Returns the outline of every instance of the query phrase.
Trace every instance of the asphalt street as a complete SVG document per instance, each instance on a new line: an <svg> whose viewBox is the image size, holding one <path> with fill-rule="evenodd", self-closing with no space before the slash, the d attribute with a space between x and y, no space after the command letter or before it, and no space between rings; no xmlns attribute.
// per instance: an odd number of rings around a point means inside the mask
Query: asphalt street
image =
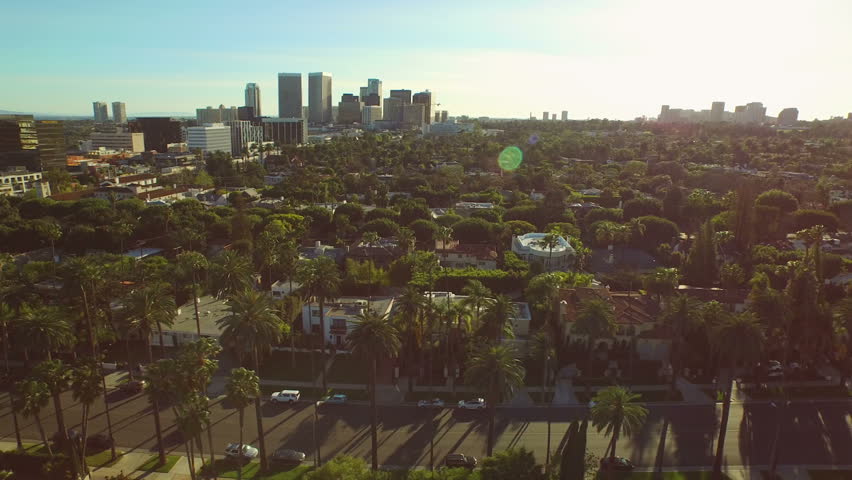
<svg viewBox="0 0 852 480"><path fill-rule="evenodd" d="M726 460L727 465L764 465L768 463L776 421L783 422L779 458L782 464L852 464L852 401L794 403L783 418L766 403L734 404L727 431ZM380 407L379 460L382 465L430 465L430 438L434 436L434 458L437 466L448 453L457 452L485 457L488 419L482 412L461 412L451 409L430 411L411 406L384 406ZM650 405L648 419L641 432L618 443L618 452L644 467L704 466L711 465L721 405ZM313 402L280 407L264 401L262 411L268 450L283 446L300 450L313 459L315 426L323 461L341 453L369 458L370 447L369 407L365 405L328 405L320 408L316 424ZM586 415L586 407L502 408L498 410L496 450L522 446L534 451L539 461L544 462L547 442L547 418L551 419L551 443L554 451L563 441L570 422ZM156 443L152 410L144 394L128 395L115 391L108 396L116 444L120 447L155 451ZM239 432L238 413L222 398L218 398L212 408L214 446L217 454L222 454L227 443L237 441ZM184 448L174 426L172 408L161 408L167 450L182 452ZM15 441L8 394L0 395L0 441ZM67 393L63 398L63 410L69 428L79 428L82 409ZM98 401L93 409L89 432L106 432L107 424L102 401ZM599 455L606 449L608 438L590 427L587 443L590 450ZM248 443L258 445L253 405L246 410L245 438ZM20 418L23 437L31 441L39 438L34 420ZM41 413L48 435L57 430L54 410L51 404Z"/></svg>

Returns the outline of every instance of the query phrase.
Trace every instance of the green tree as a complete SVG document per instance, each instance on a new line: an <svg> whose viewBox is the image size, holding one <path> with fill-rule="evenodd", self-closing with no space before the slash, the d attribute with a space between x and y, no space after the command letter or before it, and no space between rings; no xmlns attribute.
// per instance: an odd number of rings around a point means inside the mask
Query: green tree
<svg viewBox="0 0 852 480"><path fill-rule="evenodd" d="M776 189L763 192L756 197L755 202L755 206L773 207L777 208L783 213L788 214L798 209L799 204L796 198L791 193Z"/></svg>
<svg viewBox="0 0 852 480"><path fill-rule="evenodd" d="M42 383L46 385L52 397L57 420L60 442L64 444L68 438L61 398L61 394L68 388L71 377L70 372L65 364L60 360L44 360L35 367L33 371L33 377L37 379Z"/></svg>
<svg viewBox="0 0 852 480"><path fill-rule="evenodd" d="M339 294L340 284L340 276L336 264L329 257L320 257L307 261L299 272L298 277L305 295L318 303L320 318L320 330L319 339L321 351L321 366L323 391L327 390L326 367L326 346L327 340L325 336L325 302L333 300Z"/></svg>
<svg viewBox="0 0 852 480"><path fill-rule="evenodd" d="M669 362L672 368L672 375L670 387L672 394L675 390L677 378L680 373L683 363L684 340L690 331L698 327L703 321L700 309L700 303L689 295L683 294L671 297L660 317L663 323L670 326L673 332L673 341L670 349Z"/></svg>
<svg viewBox="0 0 852 480"><path fill-rule="evenodd" d="M353 353L368 359L370 363L369 388L371 415L371 438L372 468L375 472L378 468L378 450L377 429L378 417L376 405L376 381L378 362L398 355L401 345L398 332L394 326L385 317L370 309L356 316L358 323L348 337L348 342Z"/></svg>
<svg viewBox="0 0 852 480"><path fill-rule="evenodd" d="M409 392L413 392L413 379L415 375L413 368L417 353L422 348L423 330L423 323L419 321L426 305L425 299L422 293L414 285L408 285L395 302L395 308L394 321L402 337L405 364L407 368L409 381L408 386Z"/></svg>
<svg viewBox="0 0 852 480"><path fill-rule="evenodd" d="M91 408L94 403L103 392L101 370L99 365L94 362L91 361L81 364L74 368L71 374L71 386L73 399L81 404L83 408L81 424L82 426L81 451L80 455L82 464L86 466L85 462L88 433L88 424Z"/></svg>
<svg viewBox="0 0 852 480"><path fill-rule="evenodd" d="M494 343L500 342L504 338L514 338L514 332L512 326L512 319L517 317L517 308L506 295L498 295L492 300L488 301L484 309L481 321L476 327L477 331L476 334Z"/></svg>
<svg viewBox="0 0 852 480"><path fill-rule="evenodd" d="M200 293L198 282L198 274L208 268L209 265L206 258L200 253L192 251L186 251L177 255L177 263L180 269L190 274L192 283L193 303L198 336L201 337L200 318L198 307Z"/></svg>
<svg viewBox="0 0 852 480"><path fill-rule="evenodd" d="M133 290L123 301L125 320L130 328L137 330L145 343L148 353L148 359L149 363L153 362L153 356L150 338L154 327L157 329L161 351L165 357L165 348L162 330L163 325L169 326L173 325L177 310L175 304L173 295L168 285L162 282L153 282Z"/></svg>
<svg viewBox="0 0 852 480"><path fill-rule="evenodd" d="M250 370L240 367L231 370L231 374L225 386L226 398L237 409L239 416L239 451L243 451L244 441L244 414L245 408L249 406L255 398L260 396L259 378L256 373ZM242 476L242 468L239 468L236 479L241 480Z"/></svg>
<svg viewBox="0 0 852 480"><path fill-rule="evenodd" d="M555 378L556 370L558 366L556 363L557 356L554 336L551 325L546 325L537 332L533 339L531 354L531 358L542 363L542 378L541 401L546 403L548 408L547 419L547 445L546 450L545 473L550 474L551 442L551 419L549 407L552 405L552 401L547 401L546 391L552 377Z"/></svg>
<svg viewBox="0 0 852 480"><path fill-rule="evenodd" d="M227 298L234 294L243 290L251 285L251 276L252 270L250 261L247 257L233 250L228 250L216 257L211 268L213 290L218 298Z"/></svg>
<svg viewBox="0 0 852 480"><path fill-rule="evenodd" d="M679 284L679 275L676 268L666 268L660 267L643 277L643 288L650 294L656 295L659 304L663 297L668 297L674 294Z"/></svg>
<svg viewBox="0 0 852 480"><path fill-rule="evenodd" d="M474 324L479 326L480 314L483 308L486 307L493 297L493 293L481 282L477 280L469 280L462 290L462 294L466 296L461 303L472 311L473 315Z"/></svg>
<svg viewBox="0 0 852 480"><path fill-rule="evenodd" d="M16 343L19 342L24 351L25 361L29 361L29 351L42 352L47 360L52 360L52 352L73 346L75 339L70 324L64 317L62 310L57 307L41 305L37 306L24 305L21 309L21 313L18 319L13 324L13 333Z"/></svg>
<svg viewBox="0 0 852 480"><path fill-rule="evenodd" d="M578 310L577 318L573 326L573 332L579 334L587 336L587 343L589 351L589 358L585 376L590 376L592 373L592 364L594 357L594 353L597 341L602 338L608 338L615 335L617 328L615 321L615 314L613 305L603 299L595 298L583 300L580 304Z"/></svg>
<svg viewBox="0 0 852 480"><path fill-rule="evenodd" d="M734 263L730 263L722 266L720 270L720 283L723 289L737 289L745 282L745 270L738 264Z"/></svg>
<svg viewBox="0 0 852 480"><path fill-rule="evenodd" d="M185 441L187 452L187 458L190 469L190 476L193 480L197 479L195 463L195 453L193 445L193 439L199 446L201 445L200 438L201 433L204 429L205 425L209 424L209 411L207 406L208 402L207 398L197 393L191 393L180 403L176 406L176 418L175 420L177 431L181 433ZM203 461L203 452L200 453ZM242 470L242 464L238 467Z"/></svg>
<svg viewBox="0 0 852 480"><path fill-rule="evenodd" d="M492 345L488 343L482 343L476 348L469 359L465 376L467 384L476 386L480 390L486 392L486 403L489 419L487 445L487 455L492 456L495 438L494 425L497 404L511 397L516 389L522 385L525 373L522 363L517 357L513 348L504 344Z"/></svg>
<svg viewBox="0 0 852 480"><path fill-rule="evenodd" d="M40 416L42 409L46 407L50 400L51 395L48 387L45 383L38 380L28 379L17 383L14 390L13 401L13 409L21 413L25 418L34 417L42 442L48 451L49 455L53 456Z"/></svg>
<svg viewBox="0 0 852 480"><path fill-rule="evenodd" d="M594 404L591 409L590 416L592 423L598 432L602 432L611 437L610 444L606 451L610 458L616 457L616 448L618 440L622 435L629 437L640 429L646 420L648 411L643 404L635 402L642 396L633 393L625 387L619 386L613 386L598 392L593 399Z"/></svg>
<svg viewBox="0 0 852 480"><path fill-rule="evenodd" d="M542 474L541 466L536 464L534 453L522 447L499 452L483 460L480 473L481 480L516 480L520 479L531 480L543 480L548 477Z"/></svg>
<svg viewBox="0 0 852 480"><path fill-rule="evenodd" d="M717 271L716 248L712 222L708 221L702 225L695 238L686 260L684 267L684 278L689 285L705 287L711 287L717 278Z"/></svg>
<svg viewBox="0 0 852 480"><path fill-rule="evenodd" d="M169 403L175 396L175 390L176 386L172 384L174 373L174 367L173 362L166 360L159 360L161 361L151 363L147 366L144 377L145 382L145 392L151 404L154 421L157 443L159 459L159 465L164 465L166 461L165 447L163 442L161 418L160 415L160 405Z"/></svg>

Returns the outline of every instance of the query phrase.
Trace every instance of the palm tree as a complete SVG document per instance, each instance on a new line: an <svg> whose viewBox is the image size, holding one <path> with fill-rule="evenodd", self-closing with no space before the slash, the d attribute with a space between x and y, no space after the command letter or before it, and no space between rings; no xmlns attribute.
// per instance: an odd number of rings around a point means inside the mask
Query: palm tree
<svg viewBox="0 0 852 480"><path fill-rule="evenodd" d="M166 456L163 441L160 414L160 405L168 403L175 398L175 390L176 386L172 384L174 373L174 366L172 361L160 360L160 361L149 364L145 373L145 391L152 406L159 457L159 464L162 465L166 463Z"/></svg>
<svg viewBox="0 0 852 480"><path fill-rule="evenodd" d="M187 458L190 468L190 477L194 480L196 479L195 456L193 445L193 439L200 445L200 436L205 424L209 424L209 411L207 408L207 398L196 393L192 393L182 402L176 408L176 423L177 429L182 435L185 441L187 449ZM242 464L238 467L242 470Z"/></svg>
<svg viewBox="0 0 852 480"><path fill-rule="evenodd" d="M376 398L377 366L380 360L396 356L399 352L401 344L398 332L394 326L388 321L386 316L379 314L371 309L367 309L356 317L358 323L347 338L353 353L369 359L370 363L369 387L371 414L371 436L372 468L375 472L378 468L377 418Z"/></svg>
<svg viewBox="0 0 852 480"><path fill-rule="evenodd" d="M243 368L234 368L225 386L226 397L228 401L232 403L239 413L239 451L242 452L244 444L244 410L252 403L253 399L260 396L259 379L256 373L250 370ZM237 479L241 480L242 473L240 468L237 474Z"/></svg>
<svg viewBox="0 0 852 480"><path fill-rule="evenodd" d="M155 325L158 332L161 352L165 357L165 348L162 330L163 325L169 326L173 325L176 314L176 309L174 298L166 284L161 282L153 282L134 290L123 300L126 318L129 324L138 330L146 345L148 352L148 362L153 363L153 356L150 338Z"/></svg>
<svg viewBox="0 0 852 480"><path fill-rule="evenodd" d="M61 395L68 387L70 379L70 372L67 367L61 360L45 360L38 364L33 371L33 377L46 385L53 399L59 432L59 436L61 443L65 443L67 439L67 433L61 399Z"/></svg>
<svg viewBox="0 0 852 480"><path fill-rule="evenodd" d="M326 302L337 297L340 287L340 276L337 266L333 260L327 257L320 257L306 262L299 273L300 282L307 297L313 298L318 303L320 319L321 365L323 391L327 390L326 369L326 356L325 317L324 306Z"/></svg>
<svg viewBox="0 0 852 480"><path fill-rule="evenodd" d="M611 337L616 333L617 329L615 318L614 308L608 301L598 298L594 298L581 301L579 307L576 321L572 329L576 333L588 336L589 362L586 375L589 376L592 372L592 365L594 358L594 352L596 344L599 339Z"/></svg>
<svg viewBox="0 0 852 480"><path fill-rule="evenodd" d="M414 286L408 285L400 296L395 301L395 312L394 320L398 329L402 334L404 346L403 351L407 353L406 364L406 368L408 375L408 388L409 392L413 392L413 379L414 375L410 367L415 363L416 353L422 346L423 335L422 326L417 320L425 308L425 300L421 292Z"/></svg>
<svg viewBox="0 0 852 480"><path fill-rule="evenodd" d="M552 230L539 240L536 242L540 247L549 251L548 261L545 270L549 271L553 270L552 265L552 257L553 249L560 246L560 242L561 236L559 232L555 230Z"/></svg>
<svg viewBox="0 0 852 480"><path fill-rule="evenodd" d="M85 461L86 455L86 447L88 435L88 423L91 407L103 391L101 369L95 362L91 361L78 366L72 371L71 378L71 384L73 399L78 402L83 406L81 425L82 425L82 443L80 457L85 469L87 466Z"/></svg>
<svg viewBox="0 0 852 480"><path fill-rule="evenodd" d="M13 410L21 412L24 418L34 417L38 429L42 440L50 456L54 456L44 430L40 415L42 409L49 403L50 397L50 392L47 385L42 382L37 380L29 379L17 383L14 390L13 401Z"/></svg>
<svg viewBox="0 0 852 480"><path fill-rule="evenodd" d="M235 251L229 250L224 252L215 259L212 268L212 284L213 290L218 298L228 297L246 288L252 284L250 278L252 269L249 260L244 256Z"/></svg>
<svg viewBox="0 0 852 480"><path fill-rule="evenodd" d="M482 309L490 302L493 297L493 293L481 282L477 280L469 280L462 290L462 294L467 297L462 300L462 304L471 309L474 315L474 325L479 325L480 315Z"/></svg>
<svg viewBox="0 0 852 480"><path fill-rule="evenodd" d="M398 242L399 247L404 254L408 254L411 250L415 243L415 237L414 233L412 229L405 227L401 227L396 237Z"/></svg>
<svg viewBox="0 0 852 480"><path fill-rule="evenodd" d="M619 437L623 435L628 437L639 430L645 422L648 412L644 405L635 401L642 395L632 393L626 387L618 386L613 386L598 392L593 399L594 404L591 409L590 415L592 423L599 432L604 431L606 435L611 436L610 444L606 450L610 458L615 458L616 448Z"/></svg>
<svg viewBox="0 0 852 480"><path fill-rule="evenodd" d="M281 320L289 326L289 334L291 354L291 368L295 368L296 359L295 342L296 333L298 330L297 320L301 317L303 308L303 299L294 293L292 293L280 300L279 305L280 311L279 311Z"/></svg>
<svg viewBox="0 0 852 480"><path fill-rule="evenodd" d="M555 372L556 349L554 344L552 332L545 326L533 337L532 350L532 358L542 362L543 366L542 371L542 402L547 402L548 410L552 403L547 401L546 396L547 388L551 377ZM547 443L545 469L547 473L550 469L551 439L551 424L550 413L548 412L547 417Z"/></svg>
<svg viewBox="0 0 852 480"><path fill-rule="evenodd" d="M612 257L613 243L619 238L621 231L621 227L620 225L610 221L602 221L600 223L595 231L595 238L598 243L607 245L610 253L610 261L612 261Z"/></svg>
<svg viewBox="0 0 852 480"><path fill-rule="evenodd" d="M19 318L13 325L14 336L24 349L25 361L29 362L29 351L43 352L48 360L52 359L52 352L63 348L72 346L75 338L69 323L64 317L60 309L56 307L42 305L38 306L24 305L21 310L21 314Z"/></svg>
<svg viewBox="0 0 852 480"><path fill-rule="evenodd" d="M221 319L217 323L222 332L221 340L225 344L237 349L238 354L241 358L244 351L248 350L252 356L255 371L259 373L260 353L266 353L274 345L279 344L287 328L275 312L275 308L272 298L264 293L246 289L232 296L227 303L231 314ZM256 417L262 468L267 470L266 450L262 422L261 401L259 395L255 400Z"/></svg>
<svg viewBox="0 0 852 480"><path fill-rule="evenodd" d="M489 417L487 455L492 456L495 437L494 432L494 424L497 404L512 396L516 388L520 387L523 383L525 371L521 361L516 357L516 353L512 347L503 344L493 345L484 342L475 350L470 359L465 374L466 382L486 392L486 401Z"/></svg>
<svg viewBox="0 0 852 480"><path fill-rule="evenodd" d="M189 393L200 394L205 398L213 376L218 369L218 361L214 360L221 351L221 346L217 340L210 338L201 338L200 340L190 343L182 347L178 360L178 366L182 374L183 389ZM208 442L210 446L211 468L215 468L211 424L207 423ZM203 449L201 453L203 459Z"/></svg>
<svg viewBox="0 0 852 480"><path fill-rule="evenodd" d="M752 313L746 312L729 318L716 329L713 335L713 345L718 358L727 360L731 370L730 378L726 381L726 389L716 453L713 469L713 480L721 480L722 476L721 470L724 452L725 439L731 403L733 371L736 365L741 364L752 365L760 360L764 344L764 333L761 326Z"/></svg>
<svg viewBox="0 0 852 480"><path fill-rule="evenodd" d="M198 281L198 272L203 270L208 267L207 259L200 253L192 251L186 251L177 255L177 263L180 269L190 273L192 281L193 303L197 330L197 334L201 337L200 318L198 307L198 298L199 294Z"/></svg>
<svg viewBox="0 0 852 480"><path fill-rule="evenodd" d="M446 249L449 242L452 241L453 235L453 231L451 227L440 227L436 233L435 238L441 241L442 249Z"/></svg>
<svg viewBox="0 0 852 480"><path fill-rule="evenodd" d="M476 327L478 335L483 337L494 343L499 342L503 337L508 338L513 338L514 336L511 320L517 316L517 309L508 297L504 295L497 295L492 301L488 302L482 315L480 324Z"/></svg>
<svg viewBox="0 0 852 480"><path fill-rule="evenodd" d="M683 294L676 296L669 301L661 315L662 322L671 326L673 331L673 340L670 353L670 364L672 368L672 375L670 388L672 393L675 391L677 378L681 370L683 356L681 352L683 345L683 340L689 331L695 328L703 322L701 312L700 303L692 297L688 295Z"/></svg>

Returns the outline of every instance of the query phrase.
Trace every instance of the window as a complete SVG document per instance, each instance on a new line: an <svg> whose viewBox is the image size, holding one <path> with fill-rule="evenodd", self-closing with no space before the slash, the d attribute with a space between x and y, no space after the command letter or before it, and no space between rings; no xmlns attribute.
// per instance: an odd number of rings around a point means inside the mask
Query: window
<svg viewBox="0 0 852 480"><path fill-rule="evenodd" d="M314 316L319 317L320 315L320 311L317 309L312 309L311 311L311 315Z"/></svg>
<svg viewBox="0 0 852 480"><path fill-rule="evenodd" d="M344 329L347 327L347 323L345 319L338 318L334 318L333 320L332 318L332 328L339 329Z"/></svg>

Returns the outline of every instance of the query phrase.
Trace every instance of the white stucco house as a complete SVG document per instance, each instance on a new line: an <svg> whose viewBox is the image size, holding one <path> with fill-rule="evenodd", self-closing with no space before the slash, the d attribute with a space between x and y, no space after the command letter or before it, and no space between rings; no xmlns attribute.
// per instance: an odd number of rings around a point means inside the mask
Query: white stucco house
<svg viewBox="0 0 852 480"><path fill-rule="evenodd" d="M561 236L557 237L558 245L554 246L552 250L543 244L544 239L547 234L543 233L529 233L512 237L512 251L522 259L528 262L538 262L543 264L546 271L568 271L575 262L576 252L567 240Z"/></svg>
<svg viewBox="0 0 852 480"><path fill-rule="evenodd" d="M324 304L324 326L323 337L328 344L341 348L345 348L348 335L355 327L359 323L358 316L364 312L368 307L382 316L389 314L393 305L393 297L373 297L369 300L362 297L340 297ZM304 333L311 333L315 334L320 332L320 312L318 303L312 302L304 305L302 317L303 329Z"/></svg>

